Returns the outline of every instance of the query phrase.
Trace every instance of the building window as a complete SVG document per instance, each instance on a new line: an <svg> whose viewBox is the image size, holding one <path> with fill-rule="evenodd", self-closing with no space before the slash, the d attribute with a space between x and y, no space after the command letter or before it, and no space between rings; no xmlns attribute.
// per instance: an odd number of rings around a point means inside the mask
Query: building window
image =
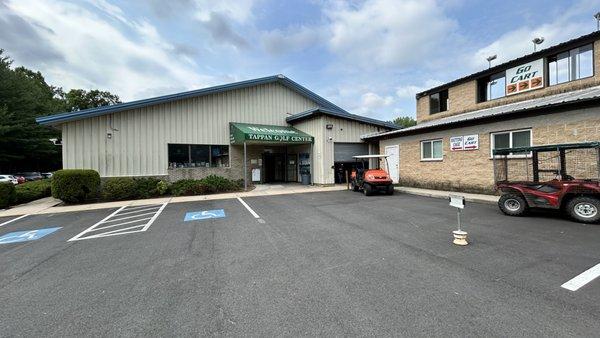
<svg viewBox="0 0 600 338"><path fill-rule="evenodd" d="M448 109L448 90L446 89L434 94L430 94L430 114L435 114L441 112L447 111Z"/></svg>
<svg viewBox="0 0 600 338"><path fill-rule="evenodd" d="M554 85L593 76L593 48L591 44L580 47L549 57L548 58L548 71L549 85Z"/></svg>
<svg viewBox="0 0 600 338"><path fill-rule="evenodd" d="M437 140L421 141L421 161L442 160L443 158L443 143L441 139Z"/></svg>
<svg viewBox="0 0 600 338"><path fill-rule="evenodd" d="M506 85L505 72L500 72L484 78L478 80L478 101L483 102L499 98L506 96Z"/></svg>
<svg viewBox="0 0 600 338"><path fill-rule="evenodd" d="M229 167L229 146L225 145L206 145L184 144L168 144L168 156L169 168L211 167Z"/></svg>
<svg viewBox="0 0 600 338"><path fill-rule="evenodd" d="M503 132L491 133L491 152L493 157L493 149L500 149L520 147L528 147L532 145L531 129L526 130L520 130ZM512 153L509 155L528 155L525 153Z"/></svg>

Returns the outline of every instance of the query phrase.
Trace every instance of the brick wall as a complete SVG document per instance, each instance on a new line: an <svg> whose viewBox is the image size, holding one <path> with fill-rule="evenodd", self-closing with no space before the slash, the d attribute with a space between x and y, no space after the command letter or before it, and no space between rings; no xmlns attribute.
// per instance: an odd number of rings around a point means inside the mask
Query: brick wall
<svg viewBox="0 0 600 338"><path fill-rule="evenodd" d="M400 180L403 185L462 191L485 192L492 191L494 181L493 176L493 163L490 150L490 133L504 131L531 128L533 145L595 141L600 141L600 107L577 110L534 117L530 117L446 130L380 140L380 148L390 145L399 145L400 153ZM443 161L420 161L420 140L443 139ZM449 138L455 136L472 135L479 134L479 150L453 152L449 150Z"/></svg>
<svg viewBox="0 0 600 338"><path fill-rule="evenodd" d="M417 101L417 112L416 114L418 123L473 111L507 104L540 97L586 88L592 86L600 85L600 72L596 71L594 76L583 79L546 87L540 89L513 95L485 102L477 103L477 80L473 80L450 87L448 91L449 101L449 107L448 111L431 115L429 113L429 96L420 97ZM594 70L600 69L600 40L594 43ZM547 70L545 76L548 77Z"/></svg>

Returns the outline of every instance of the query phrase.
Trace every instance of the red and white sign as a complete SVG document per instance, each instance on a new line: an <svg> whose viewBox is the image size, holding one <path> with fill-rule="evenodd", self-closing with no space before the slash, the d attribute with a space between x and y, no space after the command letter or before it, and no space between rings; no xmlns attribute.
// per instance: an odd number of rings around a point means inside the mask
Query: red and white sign
<svg viewBox="0 0 600 338"><path fill-rule="evenodd" d="M475 135L471 135L463 136L464 142L463 150L475 150L479 149L478 135L476 133Z"/></svg>
<svg viewBox="0 0 600 338"><path fill-rule="evenodd" d="M463 136L459 136L457 137L450 137L450 150L453 151L459 151L463 150Z"/></svg>

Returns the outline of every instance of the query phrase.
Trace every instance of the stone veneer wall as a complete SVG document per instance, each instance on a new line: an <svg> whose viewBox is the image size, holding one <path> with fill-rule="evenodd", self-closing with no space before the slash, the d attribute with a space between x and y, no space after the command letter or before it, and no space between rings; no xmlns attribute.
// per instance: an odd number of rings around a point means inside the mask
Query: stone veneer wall
<svg viewBox="0 0 600 338"><path fill-rule="evenodd" d="M399 145L400 153L400 181L402 185L427 188L471 192L492 192L494 182L490 146L490 133L496 132L531 128L533 145L595 141L600 141L600 108L588 108L539 116L502 121L466 127L380 140L380 148L390 145ZM420 161L420 141L443 138L443 160L437 161ZM471 135L479 134L479 150L453 152L449 150L449 137L454 136Z"/></svg>

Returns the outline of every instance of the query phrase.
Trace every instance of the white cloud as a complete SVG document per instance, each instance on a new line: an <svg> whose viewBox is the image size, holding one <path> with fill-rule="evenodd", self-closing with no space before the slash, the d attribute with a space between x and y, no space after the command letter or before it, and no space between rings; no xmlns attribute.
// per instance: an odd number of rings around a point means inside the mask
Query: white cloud
<svg viewBox="0 0 600 338"><path fill-rule="evenodd" d="M101 88L115 93L125 100L140 98L151 88L156 94L200 87L212 84L213 78L197 74L195 62L191 58L173 53L174 47L160 36L155 27L145 21L126 20L119 8L101 1L94 2L96 8L104 9L101 16L80 6L65 2L49 2L34 0L25 2L21 1L11 1L6 4L8 11L29 23L45 43L62 56L54 62L45 64L42 70L50 83L62 86L66 89L75 88ZM29 64L29 60L24 56L15 57L17 63L34 68L36 63ZM116 25L105 17L108 16L122 21L126 25ZM4 46L9 54L12 46Z"/></svg>
<svg viewBox="0 0 600 338"><path fill-rule="evenodd" d="M371 92L367 92L361 96L361 102L362 108L367 110L379 108L391 105L394 102L394 98L391 96L381 96L375 93Z"/></svg>
<svg viewBox="0 0 600 338"><path fill-rule="evenodd" d="M407 1L385 0L368 0L358 6L354 3L338 2L331 3L324 12L330 22L331 36L329 40L329 48L336 54L358 66L369 68L374 67L407 67L417 63L422 63L424 59L433 59L439 56L440 50L444 50L443 46L447 45L448 36L455 31L457 24L446 16L441 7L433 0L411 0Z"/></svg>
<svg viewBox="0 0 600 338"><path fill-rule="evenodd" d="M430 79L430 80L425 81L423 85L410 85L400 86L396 88L396 94L399 98L406 99L414 99L417 93L422 92L426 90L443 84L443 81L434 80Z"/></svg>

